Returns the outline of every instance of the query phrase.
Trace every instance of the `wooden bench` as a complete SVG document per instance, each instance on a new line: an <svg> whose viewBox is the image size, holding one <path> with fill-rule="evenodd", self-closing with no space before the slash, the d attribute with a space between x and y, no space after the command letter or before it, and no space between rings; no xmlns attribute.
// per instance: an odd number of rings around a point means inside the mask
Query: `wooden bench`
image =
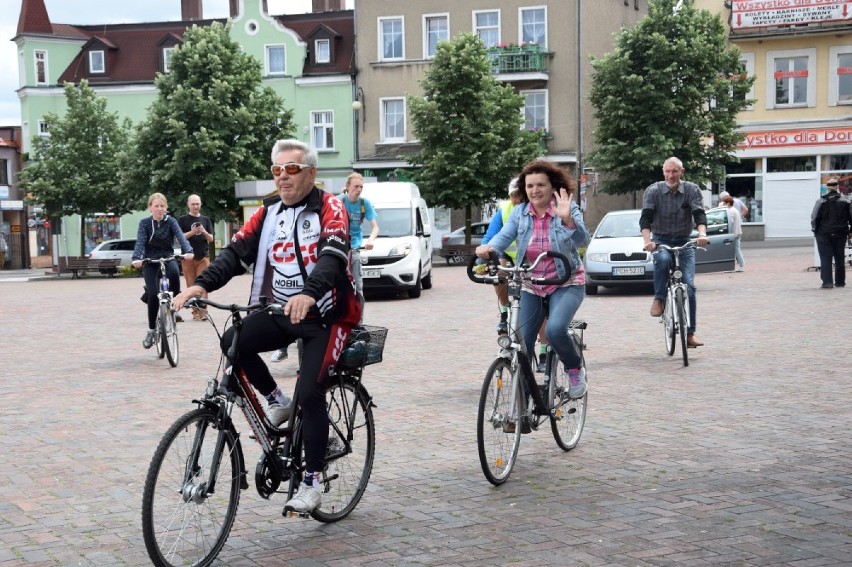
<svg viewBox="0 0 852 567"><path fill-rule="evenodd" d="M83 274L89 271L97 271L112 278L117 272L120 264L120 259L91 259L83 257L60 257L58 265L53 267L51 271L45 273L49 275L55 275L60 276L65 273L72 273L72 279L77 279L81 278Z"/></svg>
<svg viewBox="0 0 852 567"><path fill-rule="evenodd" d="M458 263L467 264L471 257L475 255L475 250L478 245L472 244L463 244L459 245L446 245L438 250L438 254L447 260L447 264Z"/></svg>

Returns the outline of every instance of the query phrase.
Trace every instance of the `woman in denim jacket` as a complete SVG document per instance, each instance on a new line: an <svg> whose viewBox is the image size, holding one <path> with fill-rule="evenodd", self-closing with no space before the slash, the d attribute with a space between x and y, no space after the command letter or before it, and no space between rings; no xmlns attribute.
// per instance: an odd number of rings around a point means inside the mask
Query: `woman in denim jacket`
<svg viewBox="0 0 852 567"><path fill-rule="evenodd" d="M571 278L560 286L525 283L521 295L521 331L529 353L533 353L537 331L546 317L546 338L564 364L570 385L569 395L574 398L584 397L586 389L585 371L581 367L580 356L568 334L568 328L585 296L585 272L577 249L588 244L590 235L584 223L579 206L574 201L574 185L563 170L551 162L536 160L526 165L518 180L518 186L523 189L522 203L516 206L503 228L488 244L479 246L475 253L482 258L488 258L491 252L503 253L513 241L517 243L517 259L531 263L544 251L556 251L568 257L571 263ZM544 258L533 273L534 277L555 279L566 276L562 263L549 258ZM549 313L544 309L545 298L549 298Z"/></svg>

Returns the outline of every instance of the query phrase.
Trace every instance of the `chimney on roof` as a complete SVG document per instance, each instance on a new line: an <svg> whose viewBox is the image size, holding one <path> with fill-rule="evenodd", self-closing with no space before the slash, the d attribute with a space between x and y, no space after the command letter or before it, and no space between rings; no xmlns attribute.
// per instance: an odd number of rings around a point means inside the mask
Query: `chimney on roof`
<svg viewBox="0 0 852 567"><path fill-rule="evenodd" d="M203 19L203 0L181 0L181 20L199 20Z"/></svg>
<svg viewBox="0 0 852 567"><path fill-rule="evenodd" d="M316 13L328 11L339 11L344 9L344 0L312 0L312 12Z"/></svg>

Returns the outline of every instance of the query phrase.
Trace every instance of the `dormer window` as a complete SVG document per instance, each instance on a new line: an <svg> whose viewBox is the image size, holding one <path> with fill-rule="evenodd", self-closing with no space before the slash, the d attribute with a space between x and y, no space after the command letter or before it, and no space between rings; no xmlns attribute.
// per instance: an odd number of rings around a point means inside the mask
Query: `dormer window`
<svg viewBox="0 0 852 567"><path fill-rule="evenodd" d="M89 70L90 74L104 74L106 71L105 52L102 50L93 50L89 52Z"/></svg>
<svg viewBox="0 0 852 567"><path fill-rule="evenodd" d="M306 38L311 48L309 51L309 64L322 66L327 65L332 65L335 60L335 44L339 42L340 35L332 28L324 24L319 24Z"/></svg>
<svg viewBox="0 0 852 567"><path fill-rule="evenodd" d="M326 39L318 39L314 41L315 51L315 63L320 64L326 64L331 63L331 55L330 40Z"/></svg>
<svg viewBox="0 0 852 567"><path fill-rule="evenodd" d="M170 73L171 63L171 59L175 51L175 47L167 47L162 49L163 65L163 73Z"/></svg>
<svg viewBox="0 0 852 567"><path fill-rule="evenodd" d="M165 74L169 73L172 68L172 60L177 48L182 44L182 39L171 33L167 33L157 44L158 52L158 63L159 71Z"/></svg>

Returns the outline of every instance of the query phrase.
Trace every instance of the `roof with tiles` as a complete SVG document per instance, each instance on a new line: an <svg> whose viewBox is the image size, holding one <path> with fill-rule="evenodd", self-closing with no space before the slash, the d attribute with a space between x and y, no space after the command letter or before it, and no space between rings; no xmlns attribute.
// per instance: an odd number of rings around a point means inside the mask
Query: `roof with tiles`
<svg viewBox="0 0 852 567"><path fill-rule="evenodd" d="M42 35L81 41L81 50L59 77L59 84L87 79L91 85L151 83L161 69L162 46L182 40L185 30L193 25L206 26L216 21L226 23L226 19L189 20L147 23L92 25L75 25L51 23L43 0L23 0L17 34ZM308 45L309 55L305 61L303 75L316 76L335 74L354 74L354 10L334 10L303 14L274 16L280 23L292 30ZM93 46L102 46L109 50L106 73L88 73L88 49ZM332 43L332 61L326 64L316 63L311 54L314 38L328 38Z"/></svg>
<svg viewBox="0 0 852 567"><path fill-rule="evenodd" d="M87 73L87 50L81 50L60 77L59 82L78 82L82 79L88 80L90 84L116 84L151 83L161 69L160 60L161 46L167 41L182 38L185 30L193 25L206 26L215 21L225 23L225 19L212 19L207 20L89 26L73 26L90 39L98 41L110 50L107 72L101 75Z"/></svg>
<svg viewBox="0 0 852 567"><path fill-rule="evenodd" d="M341 10L327 12L292 15L276 16L276 19L299 35L301 39L307 43L309 52L313 50L312 40L316 37L329 38L333 43L333 58L331 64L317 64L311 55L305 60L304 75L312 76L334 74L355 74L354 55L354 10Z"/></svg>

